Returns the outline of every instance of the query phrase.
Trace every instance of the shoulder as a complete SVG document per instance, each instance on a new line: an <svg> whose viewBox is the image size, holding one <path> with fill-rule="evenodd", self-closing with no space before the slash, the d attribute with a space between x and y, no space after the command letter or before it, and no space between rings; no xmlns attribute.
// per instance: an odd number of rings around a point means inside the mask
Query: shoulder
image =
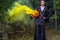
<svg viewBox="0 0 60 40"><path fill-rule="evenodd" d="M47 6L44 7L47 9Z"/></svg>
<svg viewBox="0 0 60 40"><path fill-rule="evenodd" d="M41 6L37 6L36 9L39 9L40 7Z"/></svg>
<svg viewBox="0 0 60 40"><path fill-rule="evenodd" d="M39 11L40 9L38 5L35 9Z"/></svg>
<svg viewBox="0 0 60 40"><path fill-rule="evenodd" d="M47 5L46 7L45 5L45 10L48 11Z"/></svg>

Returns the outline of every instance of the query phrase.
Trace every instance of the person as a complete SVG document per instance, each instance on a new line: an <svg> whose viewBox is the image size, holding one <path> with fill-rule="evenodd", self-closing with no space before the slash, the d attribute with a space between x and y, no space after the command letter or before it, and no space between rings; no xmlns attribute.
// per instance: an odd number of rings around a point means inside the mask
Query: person
<svg viewBox="0 0 60 40"><path fill-rule="evenodd" d="M40 17L36 18L36 23L34 35L34 40L46 40L46 34L45 29L45 25L49 18L49 11L45 5L45 1L43 0L40 2L40 6L38 8L37 6L37 11L39 11L39 16Z"/></svg>

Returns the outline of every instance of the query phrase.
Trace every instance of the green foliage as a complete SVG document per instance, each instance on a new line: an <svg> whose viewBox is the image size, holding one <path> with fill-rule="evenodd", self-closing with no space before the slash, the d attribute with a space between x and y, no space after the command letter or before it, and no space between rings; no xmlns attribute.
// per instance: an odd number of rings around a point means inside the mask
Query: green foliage
<svg viewBox="0 0 60 40"><path fill-rule="evenodd" d="M9 8L14 0L0 0L0 23L2 20L3 22L6 15L7 17L6 10L7 12L7 8Z"/></svg>
<svg viewBox="0 0 60 40"><path fill-rule="evenodd" d="M13 17L9 18L7 11L9 11L7 9L9 8L10 10L13 4L14 6L14 2L17 2L23 5L26 5L33 9L34 9L38 6L40 5L40 0L0 0L0 34L6 33L6 35L7 33L9 37L15 36L14 37L17 35L19 35L19 37L26 36L26 34L33 36L32 35L34 31L35 21L34 17L32 20L29 15L23 14L24 13L26 12L22 12L22 17L20 14L19 14ZM56 8L54 9L60 10L60 0L56 0L55 3L57 5L53 6ZM56 15L53 15L53 17L52 15L50 19L53 20L56 18L59 18L57 17L59 16L56 17ZM46 5L49 5L47 1ZM60 23L58 26L60 27ZM20 32L15 32L18 31ZM52 1L54 0L50 0ZM20 17L21 17L21 18L20 19ZM10 21L10 19L11 19L11 20ZM15 21L14 22L14 20L15 20ZM17 22L17 20L18 20L18 21ZM51 24L52 24L52 23L51 22ZM16 28L17 28L17 29L16 30Z"/></svg>
<svg viewBox="0 0 60 40"><path fill-rule="evenodd" d="M57 15L54 15L50 17L50 20L55 20L53 19L57 18Z"/></svg>
<svg viewBox="0 0 60 40"><path fill-rule="evenodd" d="M60 0L56 0L55 3L57 11L58 10L60 10Z"/></svg>
<svg viewBox="0 0 60 40"><path fill-rule="evenodd" d="M1 19L1 23L3 19L3 22L2 25L5 25L3 27L1 26L0 27L1 27L6 30L3 30L1 32L4 31L3 33L5 33L8 34L9 38L14 36L14 37L19 34L16 31L19 31L20 34L19 35L21 37L28 33L30 36L31 34L29 34L29 32L31 33L33 33L34 27L35 26L35 23L34 23L35 19L31 19L29 15L24 14L25 12L22 12L22 15L19 14L12 17L9 17L7 10L8 8L11 9L12 5L14 5L14 3L15 1L12 0L6 0L4 1L4 4L3 1L1 1L3 3L1 4L1 9L2 9L0 12L2 13L2 15L0 19ZM19 0L15 2L17 2L23 5L26 5L29 6L30 8L33 8L31 3L31 5L29 0L27 0L27 2L25 0ZM3 15L5 15L4 18ZM27 30L29 30L28 32ZM6 11L4 12L4 11ZM5 13L3 14L3 13ZM6 19L4 20L4 19ZM19 20L17 21L17 20ZM4 27L6 27L4 28ZM16 29L16 28L18 28ZM27 33L26 32L27 31ZM24 2L23 1L24 1ZM6 15L5 15L6 14ZM5 22L5 23L4 22ZM30 32L31 31L31 32Z"/></svg>

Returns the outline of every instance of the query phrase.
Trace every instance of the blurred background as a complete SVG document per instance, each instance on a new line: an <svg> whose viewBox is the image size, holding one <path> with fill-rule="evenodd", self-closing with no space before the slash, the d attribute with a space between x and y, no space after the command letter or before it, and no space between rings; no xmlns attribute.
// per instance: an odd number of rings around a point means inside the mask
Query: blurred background
<svg viewBox="0 0 60 40"><path fill-rule="evenodd" d="M32 18L28 15L24 14L23 13L26 13L24 11L21 13L23 14L18 14L17 15L10 17L9 14L9 10L13 9L11 8L14 7L15 2L16 2L22 5L25 5L33 9L37 9L35 8L40 5L40 0L0 0L0 40L33 40L34 37L34 33L35 29L34 30L35 24L35 18L31 19ZM44 0L46 1L46 5L48 8L50 12L50 17L49 21L46 25L46 36L47 40L60 40L60 0ZM22 18L21 16L22 15Z"/></svg>

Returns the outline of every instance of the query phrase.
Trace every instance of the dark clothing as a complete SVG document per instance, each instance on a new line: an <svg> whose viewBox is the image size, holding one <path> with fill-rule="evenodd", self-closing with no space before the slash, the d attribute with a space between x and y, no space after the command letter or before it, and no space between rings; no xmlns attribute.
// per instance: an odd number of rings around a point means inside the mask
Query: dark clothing
<svg viewBox="0 0 60 40"><path fill-rule="evenodd" d="M45 21L49 19L49 13L47 8L46 6L42 12L40 7L39 7L36 9L40 12L40 16L36 19L36 23L34 35L34 40L46 40L45 29L45 23L48 21ZM46 19L43 19L44 16Z"/></svg>
<svg viewBox="0 0 60 40"><path fill-rule="evenodd" d="M46 40L45 29L45 25L37 25L35 28L34 36L34 40Z"/></svg>
<svg viewBox="0 0 60 40"><path fill-rule="evenodd" d="M36 25L40 25L38 24L43 25L48 21L49 17L49 12L46 6L45 7L43 11L42 12L40 7L39 7L36 9L40 12L40 16L36 19ZM46 19L43 19L44 16Z"/></svg>

